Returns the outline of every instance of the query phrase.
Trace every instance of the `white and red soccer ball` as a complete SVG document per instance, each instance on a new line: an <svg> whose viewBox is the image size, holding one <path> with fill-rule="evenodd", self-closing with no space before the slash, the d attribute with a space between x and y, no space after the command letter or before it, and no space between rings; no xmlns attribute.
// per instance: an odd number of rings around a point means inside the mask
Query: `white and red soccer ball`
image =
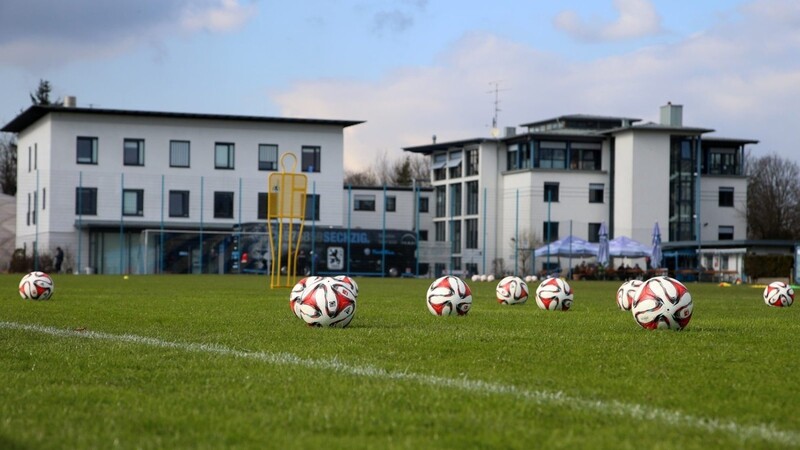
<svg viewBox="0 0 800 450"><path fill-rule="evenodd" d="M351 277L344 275L340 275L332 278L343 283L349 287L356 297L359 295L359 289L358 285L355 280Z"/></svg>
<svg viewBox="0 0 800 450"><path fill-rule="evenodd" d="M302 319L298 306L299 306L298 302L301 298L303 292L307 286L320 282L325 278L320 276L308 276L310 277L305 277L298 281L292 289L290 293L289 303L292 311L298 318Z"/></svg>
<svg viewBox="0 0 800 450"><path fill-rule="evenodd" d="M434 281L427 290L426 299L426 303L429 311L433 314L439 316L455 315L462 316L468 313L472 305L472 296L470 288L464 281L457 277L448 275L439 278Z"/></svg>
<svg viewBox="0 0 800 450"><path fill-rule="evenodd" d="M628 311L631 309L633 300L639 288L643 285L643 281L634 279L632 279L623 283L617 290L616 299L617 305L621 310Z"/></svg>
<svg viewBox="0 0 800 450"><path fill-rule="evenodd" d="M34 271L24 275L19 284L19 291L20 295L23 299L40 300L45 300L50 299L54 291L54 284L52 278L44 272L38 271Z"/></svg>
<svg viewBox="0 0 800 450"><path fill-rule="evenodd" d="M506 305L524 304L527 301L529 293L528 285L521 278L514 276L508 276L501 279L496 288L496 296L498 303Z"/></svg>
<svg viewBox="0 0 800 450"><path fill-rule="evenodd" d="M349 325L355 314L357 297L348 284L330 277L325 277L318 281L315 277L308 277L314 280L307 280L299 296L294 302L292 308L295 313L310 326L325 327L338 327L343 328ZM290 296L290 305L292 300ZM293 296L295 291L293 288Z"/></svg>
<svg viewBox="0 0 800 450"><path fill-rule="evenodd" d="M646 329L666 329L681 330L687 326L692 316L693 306L692 298L687 288L680 282L673 278L664 276L647 279L638 289L632 303L631 310L635 321L642 327Z"/></svg>
<svg viewBox="0 0 800 450"><path fill-rule="evenodd" d="M786 283L781 281L774 281L765 287L763 294L764 301L768 306L779 307L788 307L792 305L794 300L794 292L792 287Z"/></svg>
<svg viewBox="0 0 800 450"><path fill-rule="evenodd" d="M561 278L552 277L544 279L537 288L535 297L537 305L541 309L553 311L557 310L568 311L572 305L574 297L573 291L567 282Z"/></svg>

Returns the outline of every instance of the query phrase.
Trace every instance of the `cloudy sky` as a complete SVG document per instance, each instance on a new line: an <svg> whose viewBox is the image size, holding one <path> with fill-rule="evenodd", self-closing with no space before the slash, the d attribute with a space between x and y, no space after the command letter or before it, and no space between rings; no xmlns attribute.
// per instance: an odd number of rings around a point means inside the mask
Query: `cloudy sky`
<svg viewBox="0 0 800 450"><path fill-rule="evenodd" d="M402 147L430 143L432 134L442 141L489 136L495 109L495 87L499 104L498 123L501 128L572 113L625 116L658 121L659 107L667 102L684 105L684 124L715 129L718 136L757 139L756 153L776 153L800 162L800 0L500 0L496 1L448 0L1 0L0 5L0 120L4 125L26 107L41 78L52 82L54 98L74 94L80 106L108 108L354 120L367 122L347 130L345 138L347 168L364 169L383 153L393 159L402 156Z"/></svg>

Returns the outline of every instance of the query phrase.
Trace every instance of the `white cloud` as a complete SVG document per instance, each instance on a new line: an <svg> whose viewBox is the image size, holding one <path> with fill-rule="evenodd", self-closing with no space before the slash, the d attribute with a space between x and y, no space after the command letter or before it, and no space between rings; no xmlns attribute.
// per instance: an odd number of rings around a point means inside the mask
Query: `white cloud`
<svg viewBox="0 0 800 450"><path fill-rule="evenodd" d="M360 120L368 122L347 130L345 163L349 169L365 168L375 161L375 156L388 150L390 158L402 157L401 147L428 144L435 133L439 142L488 136L494 104L489 82L501 79L500 127L509 126L574 113L630 116L657 122L658 108L668 101L684 105L684 124L717 129L717 135L760 140L756 153L778 152L799 159L795 149L800 137L795 110L800 101L800 43L796 30L800 12L793 0L768 0L750 3L738 23L721 23L679 42L585 62L578 62L488 34L471 34L456 42L433 66L398 69L377 82L368 83L333 79L300 81L286 91L272 96L282 115Z"/></svg>
<svg viewBox="0 0 800 450"><path fill-rule="evenodd" d="M183 13L182 22L185 28L191 31L198 30L205 30L215 32L226 32L239 28L251 18L255 15L256 11L255 5L241 5L238 0L219 0L217 5L191 6L187 8Z"/></svg>
<svg viewBox="0 0 800 450"><path fill-rule="evenodd" d="M661 19L654 6L649 0L614 0L614 6L618 13L616 20L610 22L595 17L587 21L583 20L577 12L570 10L564 11L556 16L554 20L555 26L578 40L587 41L609 41L643 37L662 32Z"/></svg>

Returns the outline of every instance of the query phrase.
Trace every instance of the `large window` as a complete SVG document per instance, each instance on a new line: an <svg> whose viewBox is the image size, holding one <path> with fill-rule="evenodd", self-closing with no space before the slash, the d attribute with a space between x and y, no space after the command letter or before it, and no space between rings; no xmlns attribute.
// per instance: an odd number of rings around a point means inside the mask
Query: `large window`
<svg viewBox="0 0 800 450"><path fill-rule="evenodd" d="M604 184L600 183L590 183L589 188L589 203L604 203Z"/></svg>
<svg viewBox="0 0 800 450"><path fill-rule="evenodd" d="M258 169L262 171L276 171L278 168L278 146L273 144L260 144L258 151Z"/></svg>
<svg viewBox="0 0 800 450"><path fill-rule="evenodd" d="M124 189L123 194L122 214L125 216L143 216L143 207L144 191L141 189Z"/></svg>
<svg viewBox="0 0 800 450"><path fill-rule="evenodd" d="M466 241L465 245L467 249L478 249L478 219L465 219L466 235Z"/></svg>
<svg viewBox="0 0 800 450"><path fill-rule="evenodd" d="M321 198L320 194L307 194L306 197L305 220L320 220L320 206Z"/></svg>
<svg viewBox="0 0 800 450"><path fill-rule="evenodd" d="M98 139L95 137L79 137L77 139L77 153L76 160L78 164L98 164Z"/></svg>
<svg viewBox="0 0 800 450"><path fill-rule="evenodd" d="M549 222L545 221L543 224L543 232L542 237L545 242L551 242L559 239L559 222Z"/></svg>
<svg viewBox="0 0 800 450"><path fill-rule="evenodd" d="M233 143L215 143L215 169L234 169L235 165L234 166L235 147Z"/></svg>
<svg viewBox="0 0 800 450"><path fill-rule="evenodd" d="M169 193L169 217L189 217L189 191L170 190Z"/></svg>
<svg viewBox="0 0 800 450"><path fill-rule="evenodd" d="M462 214L462 187L461 183L450 184L451 208L451 214L454 216L458 216Z"/></svg>
<svg viewBox="0 0 800 450"><path fill-rule="evenodd" d="M739 159L737 150L732 148L710 148L708 156L708 174L737 175L741 173Z"/></svg>
<svg viewBox="0 0 800 450"><path fill-rule="evenodd" d="M439 241L441 242L446 241L446 223L443 221L438 221L440 222L435 222L434 226L435 228L435 241Z"/></svg>
<svg viewBox="0 0 800 450"><path fill-rule="evenodd" d="M354 195L353 202L353 207L354 211L375 211L375 195Z"/></svg>
<svg viewBox="0 0 800 450"><path fill-rule="evenodd" d="M517 144L510 144L507 149L506 155L507 159L506 170L515 170L520 168L519 145Z"/></svg>
<svg viewBox="0 0 800 450"><path fill-rule="evenodd" d="M234 202L234 192L222 191L214 192L214 218L233 218Z"/></svg>
<svg viewBox="0 0 800 450"><path fill-rule="evenodd" d="M432 165L433 175L434 180L442 180L446 179L447 173L447 153L440 153L433 156L433 161Z"/></svg>
<svg viewBox="0 0 800 450"><path fill-rule="evenodd" d="M719 192L718 207L734 207L734 187L720 187Z"/></svg>
<svg viewBox="0 0 800 450"><path fill-rule="evenodd" d="M462 251L461 246L462 246L461 239L461 220L451 220L450 222L452 235L451 236L451 246L453 253L459 253Z"/></svg>
<svg viewBox="0 0 800 450"><path fill-rule="evenodd" d="M539 168L545 168L566 169L566 142L553 142L543 141L540 143L539 154Z"/></svg>
<svg viewBox="0 0 800 450"><path fill-rule="evenodd" d="M435 196L436 206L435 217L447 217L446 191L446 186L435 186Z"/></svg>
<svg viewBox="0 0 800 450"><path fill-rule="evenodd" d="M734 227L732 226L719 226L718 231L718 239L721 240L733 240L734 238Z"/></svg>
<svg viewBox="0 0 800 450"><path fill-rule="evenodd" d="M472 215L473 214L478 214L479 208L479 198L478 181L471 181L466 183L467 205L467 209L466 214Z"/></svg>
<svg viewBox="0 0 800 450"><path fill-rule="evenodd" d="M183 167L187 168L190 167L190 145L189 141L174 141L170 141L170 167Z"/></svg>
<svg viewBox="0 0 800 450"><path fill-rule="evenodd" d="M77 187L76 190L76 194L75 215L97 215L97 188Z"/></svg>
<svg viewBox="0 0 800 450"><path fill-rule="evenodd" d="M144 139L124 139L123 148L123 163L127 166L144 166Z"/></svg>
<svg viewBox="0 0 800 450"><path fill-rule="evenodd" d="M462 176L462 158L463 152L459 150L460 151L454 151L449 154L448 166L450 178L458 178Z"/></svg>
<svg viewBox="0 0 800 450"><path fill-rule="evenodd" d="M477 175L480 173L478 168L479 164L479 153L477 148L465 150L467 164L466 165L466 176Z"/></svg>
<svg viewBox="0 0 800 450"><path fill-rule="evenodd" d="M559 182L544 182L544 191L543 202L559 202Z"/></svg>
<svg viewBox="0 0 800 450"><path fill-rule="evenodd" d="M301 170L304 172L320 172L321 166L321 162L320 147L316 146L303 146L301 150Z"/></svg>
<svg viewBox="0 0 800 450"><path fill-rule="evenodd" d="M265 192L259 192L258 195L257 214L257 218L261 220L267 219L268 213L268 194Z"/></svg>

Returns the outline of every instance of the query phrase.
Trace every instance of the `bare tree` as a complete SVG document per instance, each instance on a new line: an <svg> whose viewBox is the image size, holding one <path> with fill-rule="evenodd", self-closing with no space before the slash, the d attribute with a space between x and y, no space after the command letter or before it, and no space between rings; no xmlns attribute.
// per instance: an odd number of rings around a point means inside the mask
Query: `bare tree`
<svg viewBox="0 0 800 450"><path fill-rule="evenodd" d="M417 186L430 184L430 163L428 157L420 155L404 155L401 159L391 160L386 151L377 155L371 168L360 171L345 171L344 185L361 186L381 186L385 185L391 187L412 187L416 182Z"/></svg>
<svg viewBox="0 0 800 450"><path fill-rule="evenodd" d="M357 186L377 186L379 182L372 169L368 169L361 171L355 171L345 170L344 185Z"/></svg>
<svg viewBox="0 0 800 450"><path fill-rule="evenodd" d="M2 133L0 136L0 185L3 193L14 196L17 190L17 146L13 135Z"/></svg>
<svg viewBox="0 0 800 450"><path fill-rule="evenodd" d="M523 276L532 273L535 268L533 266L533 253L537 247L541 245L542 243L537 234L529 229L525 229L518 232L518 240L512 237L510 244L512 252L516 252L517 261L519 273L518 276Z"/></svg>
<svg viewBox="0 0 800 450"><path fill-rule="evenodd" d="M748 192L746 209L747 213L748 235L749 239L784 239L788 240L800 238L800 168L795 162L782 158L775 154L771 154L748 161Z"/></svg>
<svg viewBox="0 0 800 450"><path fill-rule="evenodd" d="M38 86L36 91L34 93L30 93L30 98L33 105L46 105L59 104L61 103L60 99L54 102L51 102L50 95L52 91L52 87L49 81L41 79Z"/></svg>

